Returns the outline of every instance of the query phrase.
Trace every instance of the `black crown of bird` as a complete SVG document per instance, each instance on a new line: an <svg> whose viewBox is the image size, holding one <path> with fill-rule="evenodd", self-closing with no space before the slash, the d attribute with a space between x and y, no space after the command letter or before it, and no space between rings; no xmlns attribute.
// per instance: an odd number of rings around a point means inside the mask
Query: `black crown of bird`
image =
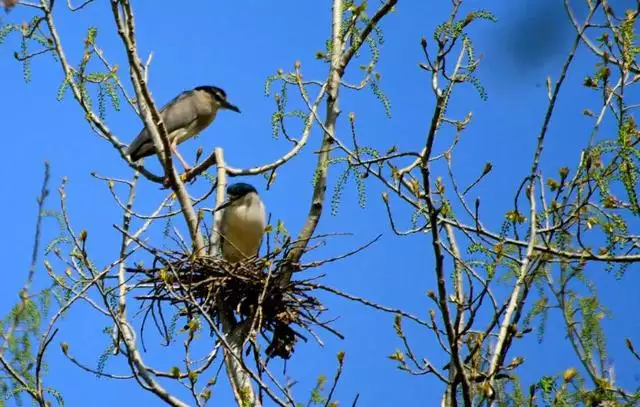
<svg viewBox="0 0 640 407"><path fill-rule="evenodd" d="M221 88L215 86L209 85L204 85L196 87L192 90L196 91L201 90L209 93L213 96L219 101L226 100L227 96L225 91Z"/></svg>
<svg viewBox="0 0 640 407"><path fill-rule="evenodd" d="M160 109L159 113L167 131L171 148L186 170L189 166L176 149L177 145L197 135L211 124L216 115L218 110L222 109L240 112L239 108L228 101L226 92L217 86L204 85L182 92ZM150 133L145 126L129 146L127 152L133 162L157 153Z"/></svg>
<svg viewBox="0 0 640 407"><path fill-rule="evenodd" d="M252 184L245 183L239 182L241 183L236 183L228 186L227 193L229 196L238 198L246 195L250 193L257 193L256 189Z"/></svg>

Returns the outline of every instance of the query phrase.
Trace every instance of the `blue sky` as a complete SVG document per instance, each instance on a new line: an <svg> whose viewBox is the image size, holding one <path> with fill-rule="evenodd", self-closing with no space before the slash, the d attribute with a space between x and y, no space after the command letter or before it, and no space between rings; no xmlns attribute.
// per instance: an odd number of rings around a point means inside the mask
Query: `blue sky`
<svg viewBox="0 0 640 407"><path fill-rule="evenodd" d="M300 59L305 79L325 77L327 67L313 58L330 33L330 2L257 2L245 4L193 0L188 6L141 2L135 4L141 56L153 51L149 85L159 106L183 90L206 83L221 86L243 114L224 112L198 139L181 145L180 152L192 160L199 145L207 152L220 145L230 166L243 167L269 162L288 149L286 140L271 138L273 99L264 97L264 79L280 68L288 70ZM0 293L0 311L5 314L15 302L28 268L36 209L35 198L41 182L43 160L52 164L52 193L47 206L58 207L57 187L63 175L68 177L68 205L75 230L89 230L88 250L99 265L111 262L119 247L118 232L111 226L122 218L105 185L88 175L92 172L115 177L130 177L130 171L108 144L93 134L69 93L63 102L56 102L56 91L62 79L60 68L46 55L32 62L33 80L27 85L22 80L22 67L11 56L20 44L11 36L0 49L1 99L4 151L0 166L4 182L0 208L5 217L5 232L0 237L0 252L5 261L5 277ZM449 114L460 117L473 110L474 118L454 156L454 170L461 184L468 184L482 171L485 161L493 162L494 171L476 192L481 199L486 223L497 229L517 187L528 170L547 101L545 76L556 78L573 37L560 5L550 0L528 2L468 0L465 10L490 7L500 22L475 24L471 30L477 53L484 54L479 76L490 96L484 103L470 86L455 93ZM382 233L383 237L371 250L324 268L327 285L426 317L429 305L425 292L435 286L428 236L395 237L391 231L380 198L381 188L369 178L366 210L360 209L354 184L346 188L338 216L325 213L318 232L351 232L353 236L332 239L318 257L345 252ZM435 405L442 391L434 377L411 377L397 370L387 356L401 345L392 330L392 318L334 297L323 296L332 316L341 316L334 324L346 337L343 342L323 333L324 350L314 343L299 343L286 371L300 381L294 394L304 401L318 374L334 375L336 351L346 350L346 367L336 395L346 406L360 392L360 405ZM382 74L381 86L391 100L393 116L388 120L381 105L368 90L356 95L344 93L341 110L356 113L361 142L383 150L392 146L419 149L424 140L433 105L428 76L416 66L423 58L419 43L421 36L431 37L434 27L448 16L448 1L432 2L403 2L384 21L385 40L378 69ZM577 148L584 145L592 122L581 114L582 109L598 107L595 95L579 85L594 63L581 47L552 121L542 165L545 175L579 162ZM628 336L637 338L639 320L633 310L640 306L635 290L640 280L634 267L619 281L598 266L590 270L604 302L614 313L605 325L610 335L610 358L615 364L619 384L638 386L637 364L630 362L622 341ZM50 350L48 383L62 392L68 405L161 405L160 401L133 383L99 379L78 369L63 357L56 343ZM298 233L307 212L320 133L316 129L306 150L279 171L275 186L261 195L274 218L283 220L292 234ZM107 6L96 3L77 16L59 12L58 27L70 61L80 60L84 35L91 24L99 28L98 43L113 63L126 64ZM517 344L510 356L525 355L526 362L521 371L526 386L544 374L554 374L576 364L557 316L551 316L544 342L538 345L533 335ZM94 367L107 341L101 330L109 324L81 303L62 321L57 340L66 341L75 357ZM108 124L123 142L130 142L142 126L133 112L125 108L122 112L107 111ZM406 323L416 353L440 366L443 359L431 334ZM157 187L142 180L136 207L146 213L164 197ZM152 346L144 359L150 364L168 369L175 352ZM231 400L226 379L214 388L214 404L225 405ZM22 22L27 16L25 9L18 8L2 18L5 22ZM127 372L123 362L111 359L107 369L115 373ZM54 236L58 227L52 221L46 223L44 242ZM410 212L398 204L396 212L406 227ZM263 177L246 180L264 191ZM452 136L444 132L440 149ZM276 362L271 369L281 372L283 363ZM353 68L346 77L357 78L358 70ZM339 131L347 131L345 113ZM44 267L39 267L40 282L44 281ZM329 189L336 183L334 170Z"/></svg>

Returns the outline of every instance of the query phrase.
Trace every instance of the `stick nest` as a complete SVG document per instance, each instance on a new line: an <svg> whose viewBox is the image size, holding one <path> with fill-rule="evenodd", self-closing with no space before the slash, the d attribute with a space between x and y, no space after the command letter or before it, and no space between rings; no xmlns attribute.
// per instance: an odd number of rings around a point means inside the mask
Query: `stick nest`
<svg viewBox="0 0 640 407"><path fill-rule="evenodd" d="M147 289L147 294L138 296L146 310L143 325L151 314L158 330L168 341L171 334L164 317L162 304L170 304L178 309L177 316L186 318L189 323L197 315L206 314L217 327L221 325L221 314L228 318L231 312L237 324L248 323L268 341L269 345L266 350L267 356L288 359L294 351L294 345L298 338L308 340L300 331L307 331L317 339L313 327L321 327L337 335L342 336L317 318L327 309L311 294L311 288L302 281L293 280L287 284L281 284L279 277L286 264L284 260L275 260L272 255L239 263L230 263L218 257L201 257L194 259L184 257L179 259L155 258L163 266L150 269L131 269L129 271L144 275L138 287Z"/></svg>

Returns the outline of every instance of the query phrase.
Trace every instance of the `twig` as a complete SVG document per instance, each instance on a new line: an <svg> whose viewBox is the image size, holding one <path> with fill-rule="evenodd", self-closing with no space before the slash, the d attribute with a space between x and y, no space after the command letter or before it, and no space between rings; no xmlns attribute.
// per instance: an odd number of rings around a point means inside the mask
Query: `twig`
<svg viewBox="0 0 640 407"><path fill-rule="evenodd" d="M315 283L301 282L300 285L312 288L324 290L345 298L358 302L375 309L396 315L400 315L421 325L430 328L431 324L413 315L402 310L384 306L373 302L364 298L352 295L332 287L321 284Z"/></svg>

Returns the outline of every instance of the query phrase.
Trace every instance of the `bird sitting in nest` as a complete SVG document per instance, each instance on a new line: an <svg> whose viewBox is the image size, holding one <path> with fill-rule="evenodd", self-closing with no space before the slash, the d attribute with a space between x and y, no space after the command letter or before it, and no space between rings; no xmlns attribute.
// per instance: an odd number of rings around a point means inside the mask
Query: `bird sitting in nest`
<svg viewBox="0 0 640 407"><path fill-rule="evenodd" d="M245 183L231 184L227 189L227 201L220 205L216 210L223 210L220 226L221 245L222 257L227 261L231 263L242 261L258 255L265 229L266 223L265 207L256 190L252 185Z"/></svg>
<svg viewBox="0 0 640 407"><path fill-rule="evenodd" d="M240 109L227 101L226 93L220 88L213 86L200 86L190 90L183 92L162 108L159 112L168 134L171 149L188 172L191 168L177 150L177 145L197 135L212 123L219 109L231 110L239 113ZM157 152L150 133L145 126L129 146L127 152L131 160L135 162L145 157L153 155Z"/></svg>

